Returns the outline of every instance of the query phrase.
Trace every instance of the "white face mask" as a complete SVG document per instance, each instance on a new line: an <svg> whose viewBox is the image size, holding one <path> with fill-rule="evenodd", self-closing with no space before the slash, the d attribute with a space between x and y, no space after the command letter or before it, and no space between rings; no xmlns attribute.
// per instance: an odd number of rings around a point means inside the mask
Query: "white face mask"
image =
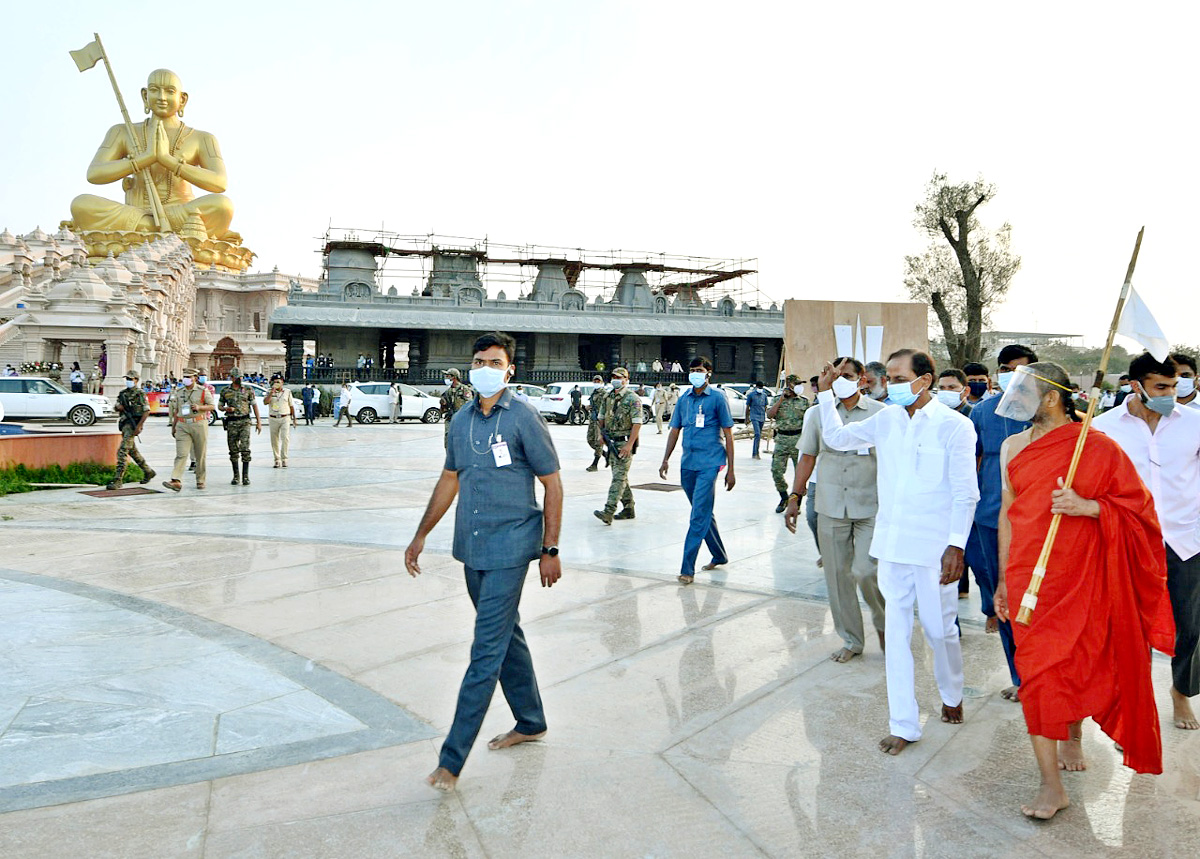
<svg viewBox="0 0 1200 859"><path fill-rule="evenodd" d="M851 397L859 392L859 383L856 381L840 377L835 378L832 384L832 389L835 396L840 399L846 399Z"/></svg>
<svg viewBox="0 0 1200 859"><path fill-rule="evenodd" d="M943 404L949 407L954 408L958 406L962 400L962 396L961 392L944 390L940 390L936 392L937 399Z"/></svg>
<svg viewBox="0 0 1200 859"><path fill-rule="evenodd" d="M1132 392L1132 386L1128 384L1124 384L1126 385L1121 385L1119 389L1121 392L1128 393Z"/></svg>
<svg viewBox="0 0 1200 859"><path fill-rule="evenodd" d="M191 377L185 377L183 380L183 384L188 387L191 387L194 383L194 379Z"/></svg>
<svg viewBox="0 0 1200 859"><path fill-rule="evenodd" d="M444 378L443 382L447 386L451 386L454 380L451 378Z"/></svg>
<svg viewBox="0 0 1200 859"><path fill-rule="evenodd" d="M620 377L614 377L612 381L612 385L614 389L618 389L625 385L626 380Z"/></svg>
<svg viewBox="0 0 1200 859"><path fill-rule="evenodd" d="M125 388L132 388L136 385L134 381L126 378L125 383Z"/></svg>
<svg viewBox="0 0 1200 859"><path fill-rule="evenodd" d="M500 391L505 385L508 375L508 368L502 369L491 367L480 367L470 369L470 381L473 388L484 398L491 397Z"/></svg>
<svg viewBox="0 0 1200 859"><path fill-rule="evenodd" d="M1195 379L1190 377L1180 377L1177 382L1176 397L1180 399L1185 399L1195 392Z"/></svg>

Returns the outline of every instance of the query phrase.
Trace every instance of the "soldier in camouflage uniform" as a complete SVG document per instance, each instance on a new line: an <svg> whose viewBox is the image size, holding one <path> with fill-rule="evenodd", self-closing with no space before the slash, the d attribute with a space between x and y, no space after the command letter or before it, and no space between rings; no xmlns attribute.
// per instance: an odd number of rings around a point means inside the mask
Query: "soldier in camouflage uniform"
<svg viewBox="0 0 1200 859"><path fill-rule="evenodd" d="M594 515L608 526L615 519L635 519L633 496L628 484L628 475L644 418L641 400L628 383L629 375L627 369L618 367L612 373L613 391L606 396L600 422L602 430L618 449L618 455L610 460L612 476L605 509L594 511ZM621 512L616 512L619 500L623 506Z"/></svg>
<svg viewBox="0 0 1200 859"><path fill-rule="evenodd" d="M786 380L784 391L772 404L767 413L767 419L775 421L775 448L772 458L771 474L781 500L775 512L780 513L785 510L788 502L788 485L785 478L788 460L795 468L798 463L798 447L804 414L809 406L808 400L799 394L800 379L795 375L789 375Z"/></svg>
<svg viewBox="0 0 1200 859"><path fill-rule="evenodd" d="M590 396L589 424L587 434L587 442L594 452L594 458L592 463L586 470L590 472L597 472L600 459L603 455L607 466L609 462L600 422L600 418L607 394L602 376L598 374L592 378L594 386Z"/></svg>
<svg viewBox="0 0 1200 859"><path fill-rule="evenodd" d="M224 419L229 453L233 471L232 485L249 485L248 469L251 458L249 418L252 411L256 422L256 432L261 434L262 426L257 402L253 389L242 384L242 372L236 367L230 371L231 384L222 390L219 400L219 410ZM241 464L241 472L239 476L239 459Z"/></svg>
<svg viewBox="0 0 1200 859"><path fill-rule="evenodd" d="M451 419L458 410L473 398L474 392L470 386L462 382L460 371L456 368L449 368L446 372L446 377L445 381L448 387L441 396L439 404L443 417L444 427L444 447L448 447L448 436Z"/></svg>
<svg viewBox="0 0 1200 859"><path fill-rule="evenodd" d="M142 485L147 483L157 474L148 465L136 447L136 437L140 434L149 412L149 408L147 398L139 383L139 374L135 371L131 371L125 375L125 388L118 394L116 410L119 414L119 428L122 434L122 439L117 453L115 478L107 484L107 489L114 490L122 488L122 480L126 467L126 456L130 457L143 471Z"/></svg>

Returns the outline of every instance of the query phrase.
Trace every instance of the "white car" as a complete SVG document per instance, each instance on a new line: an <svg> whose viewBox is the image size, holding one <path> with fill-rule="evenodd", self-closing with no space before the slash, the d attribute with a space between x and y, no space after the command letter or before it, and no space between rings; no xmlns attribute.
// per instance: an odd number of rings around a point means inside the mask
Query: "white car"
<svg viewBox="0 0 1200 859"><path fill-rule="evenodd" d="M243 381L242 385L254 391L259 410L260 417L265 420L268 413L268 407L264 405L263 400L268 391L266 387L257 383ZM217 398L218 409L209 413L208 423L212 425L223 416L219 411L219 398L222 390L232 384L227 380L217 380L206 383L213 388ZM293 414L297 421L303 420L304 416L303 404L299 393L293 393Z"/></svg>
<svg viewBox="0 0 1200 859"><path fill-rule="evenodd" d="M115 410L106 398L96 395L71 392L49 378L23 376L0 378L0 402L8 418L39 418L66 419L76 426L85 427L94 424L97 419L115 416Z"/></svg>
<svg viewBox="0 0 1200 859"><path fill-rule="evenodd" d="M572 418L571 422L575 424L585 422L569 414L572 403L570 393L577 385L582 395L580 404L585 410L589 407L591 394L596 386L593 382L564 382L552 383L546 387L543 396L533 401L543 418L562 424L568 423L568 417Z"/></svg>
<svg viewBox="0 0 1200 859"><path fill-rule="evenodd" d="M714 388L722 392L726 396L730 410L731 416L734 421L744 421L746 418L747 405L746 403L746 396L733 388L715 384Z"/></svg>
<svg viewBox="0 0 1200 859"><path fill-rule="evenodd" d="M351 385L354 390L351 401L351 415L360 423L366 424L390 420L391 406L388 397L391 382L356 382ZM398 384L401 395L401 413L399 417L404 420L419 420L425 423L435 423L441 420L440 400L408 384ZM333 398L339 397L336 392Z"/></svg>

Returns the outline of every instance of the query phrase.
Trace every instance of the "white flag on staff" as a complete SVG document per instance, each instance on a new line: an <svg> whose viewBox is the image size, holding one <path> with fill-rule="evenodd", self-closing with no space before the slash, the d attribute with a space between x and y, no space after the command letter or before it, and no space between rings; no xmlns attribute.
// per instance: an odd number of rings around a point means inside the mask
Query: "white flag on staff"
<svg viewBox="0 0 1200 859"><path fill-rule="evenodd" d="M1141 345L1158 361L1165 361L1170 352L1170 344L1150 310L1131 286L1118 324L1117 333L1135 340Z"/></svg>

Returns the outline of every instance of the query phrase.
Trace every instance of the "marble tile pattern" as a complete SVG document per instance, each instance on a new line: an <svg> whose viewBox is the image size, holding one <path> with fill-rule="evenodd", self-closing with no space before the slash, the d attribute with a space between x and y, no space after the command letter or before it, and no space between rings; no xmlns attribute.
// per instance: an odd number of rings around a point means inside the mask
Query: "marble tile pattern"
<svg viewBox="0 0 1200 859"><path fill-rule="evenodd" d="M915 635L917 687L926 721L924 738L894 759L875 750L888 725L882 655L870 642L864 657L840 666L811 533L789 534L776 514L768 460L750 461L748 441L738 441L738 486L715 506L732 563L685 589L675 583L688 507L683 493L637 492L637 519L605 527L591 516L607 492L608 472L591 473L583 428L550 427L564 467L563 581L548 591L531 574L521 609L551 728L545 742L489 753L481 741L512 726L503 697L497 695L456 794L436 795L421 780L433 768L468 658L473 616L445 522L430 535L418 580L405 574L402 556L442 465L442 427L407 424L334 429L326 422L294 430L288 470L257 467L252 487L232 487L212 478L206 491L101 499L63 490L0 499L0 811L0 854L6 857L273 856L953 856L1178 857L1200 854L1200 737L1169 725L1169 663L1153 661L1167 767L1160 778L1132 774L1091 722L1084 727L1089 770L1065 775L1073 805L1048 824L1032 823L1017 811L1038 784L1020 708L998 697L1007 680L999 641L984 633L975 588L961 606L967 691L963 726L942 725L928 652ZM654 483L664 440L648 429L630 483ZM173 447L160 422L142 434L150 463L168 465ZM213 476L224 466L219 428L209 441ZM254 436L255 463L270 462L266 436Z"/></svg>

